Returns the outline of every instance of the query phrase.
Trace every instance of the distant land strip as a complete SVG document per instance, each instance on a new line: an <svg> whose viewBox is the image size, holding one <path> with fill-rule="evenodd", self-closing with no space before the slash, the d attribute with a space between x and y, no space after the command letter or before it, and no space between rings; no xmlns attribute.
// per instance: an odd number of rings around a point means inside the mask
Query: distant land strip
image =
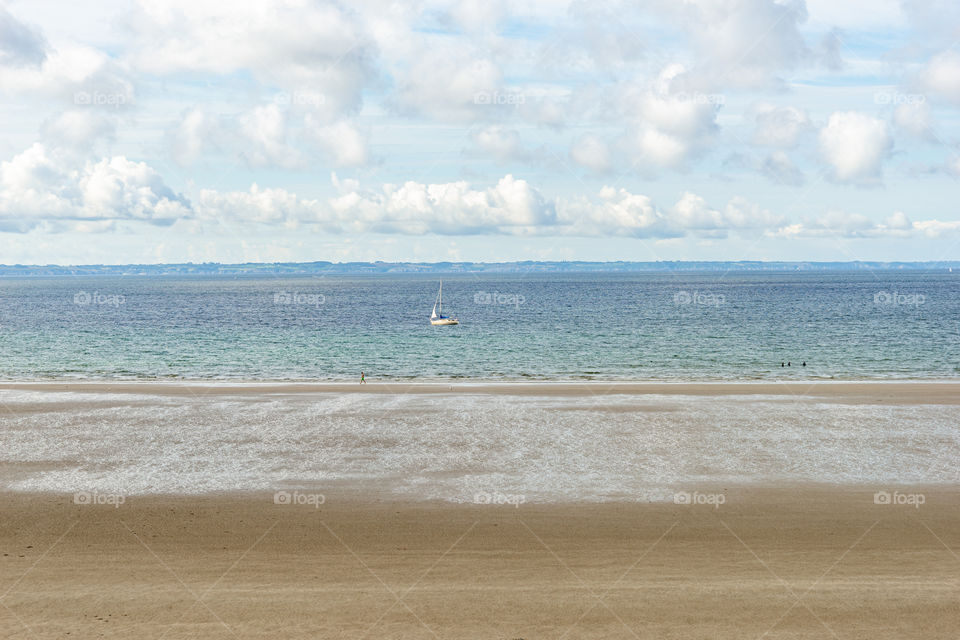
<svg viewBox="0 0 960 640"><path fill-rule="evenodd" d="M647 262L614 261L608 262L572 261L464 262L314 262L237 263L229 264L211 262L199 263L109 265L0 265L0 276L53 276L76 275L92 276L207 275L277 275L390 274L526 273L673 272L734 272L861 271L909 271L932 270L949 272L955 269L960 275L960 261L902 262L879 262L859 261L837 262L739 261L669 261Z"/></svg>

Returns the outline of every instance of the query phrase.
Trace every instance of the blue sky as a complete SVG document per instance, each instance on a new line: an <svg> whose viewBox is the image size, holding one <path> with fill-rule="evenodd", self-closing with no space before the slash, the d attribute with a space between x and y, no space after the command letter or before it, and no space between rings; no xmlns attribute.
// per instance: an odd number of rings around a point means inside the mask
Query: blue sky
<svg viewBox="0 0 960 640"><path fill-rule="evenodd" d="M960 5L939 1L656 0L652 2L333 2L294 0L269 3L187 1L62 3L34 0L0 3L0 261L7 264L311 260L737 260L940 260L960 256L960 215L956 198L960 168Z"/></svg>

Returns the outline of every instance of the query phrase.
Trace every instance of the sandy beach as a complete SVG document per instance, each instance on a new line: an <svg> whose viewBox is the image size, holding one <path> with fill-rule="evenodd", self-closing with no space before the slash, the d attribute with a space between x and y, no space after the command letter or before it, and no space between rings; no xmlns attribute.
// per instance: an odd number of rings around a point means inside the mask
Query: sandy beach
<svg viewBox="0 0 960 640"><path fill-rule="evenodd" d="M398 395L425 394L465 394L562 397L598 397L621 394L638 396L649 395L710 396L765 395L824 398L847 402L859 402L960 405L960 383L951 381L933 382L922 381L856 382L812 381L685 383L655 382L511 382L505 383L485 382L413 383L381 382L369 377L367 384L328 382L306 383L277 382L221 383L145 382L0 382L0 390L22 390L103 393L149 394L175 396L287 394L291 395L356 393Z"/></svg>
<svg viewBox="0 0 960 640"><path fill-rule="evenodd" d="M0 496L3 522L0 532L0 627L3 638L454 638L458 639L661 638L955 638L960 624L960 491L919 487L899 489L925 498L921 507L875 503L870 489L810 487L743 490L727 486L722 506L661 504L473 505L379 502L356 495L328 495L320 507L275 504L271 495L241 494L195 497L130 497L121 505L76 505L70 496L11 494Z"/></svg>
<svg viewBox="0 0 960 640"><path fill-rule="evenodd" d="M278 384L6 383L0 386L4 418L0 472L0 638L426 638L523 640L577 638L955 638L960 620L960 485L957 481L956 383L379 385Z"/></svg>

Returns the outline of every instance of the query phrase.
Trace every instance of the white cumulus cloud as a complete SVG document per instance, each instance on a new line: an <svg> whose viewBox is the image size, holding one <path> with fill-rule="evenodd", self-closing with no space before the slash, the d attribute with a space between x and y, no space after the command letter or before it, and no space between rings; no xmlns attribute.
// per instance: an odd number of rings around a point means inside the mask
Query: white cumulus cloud
<svg viewBox="0 0 960 640"><path fill-rule="evenodd" d="M8 161L0 163L0 222L5 230L25 231L46 223L138 221L166 225L192 214L188 200L168 187L157 172L145 163L132 161L122 156L77 162L76 156L38 143Z"/></svg>
<svg viewBox="0 0 960 640"><path fill-rule="evenodd" d="M892 141L887 124L882 120L856 111L834 112L825 127L820 131L819 138L821 153L832 169L833 176L837 181L863 184L875 184L880 181L883 161L892 149Z"/></svg>

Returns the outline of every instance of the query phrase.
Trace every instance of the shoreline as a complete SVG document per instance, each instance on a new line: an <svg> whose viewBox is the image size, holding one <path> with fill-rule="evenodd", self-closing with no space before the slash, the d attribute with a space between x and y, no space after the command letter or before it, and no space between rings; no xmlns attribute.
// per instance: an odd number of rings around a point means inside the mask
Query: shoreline
<svg viewBox="0 0 960 640"><path fill-rule="evenodd" d="M545 396L591 397L610 395L630 395L721 396L751 395L817 397L851 401L874 401L887 403L960 404L960 381L945 380L931 381L878 380L874 381L694 382L507 382L390 382L384 383L302 382L160 381L0 382L0 391L29 391L164 395L233 395L277 394L292 395L322 394L423 394Z"/></svg>

